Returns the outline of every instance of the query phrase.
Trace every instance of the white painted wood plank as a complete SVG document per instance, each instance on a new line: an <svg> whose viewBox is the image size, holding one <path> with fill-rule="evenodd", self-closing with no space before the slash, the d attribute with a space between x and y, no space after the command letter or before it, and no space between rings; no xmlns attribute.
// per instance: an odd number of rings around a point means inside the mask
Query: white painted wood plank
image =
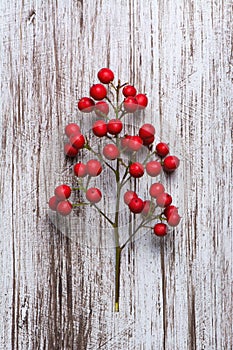
<svg viewBox="0 0 233 350"><path fill-rule="evenodd" d="M3 0L1 4L1 160L1 227L0 264L2 293L0 304L1 326L0 349L146 349L232 349L232 202L232 57L231 40L232 6L228 1L136 1L51 1L17 1L10 3ZM183 215L182 224L165 239L159 240L147 233L124 251L122 259L120 314L113 314L114 277L114 249L110 248L108 239L103 239L104 249L98 249L94 235L100 233L88 226L88 211L83 222L91 241L78 239L74 231L56 231L49 218L46 203L55 185L71 180L71 168L62 155L63 129L67 122L77 120L85 130L90 130L91 120L77 111L76 102L82 96L87 94L91 83L95 82L98 69L108 64L122 80L132 82L151 99L148 109L141 121L153 122L156 126L158 139L169 142L172 148L182 159L179 171L166 183ZM145 193L147 186L144 182L140 192ZM106 188L110 188L110 179L106 179Z"/></svg>

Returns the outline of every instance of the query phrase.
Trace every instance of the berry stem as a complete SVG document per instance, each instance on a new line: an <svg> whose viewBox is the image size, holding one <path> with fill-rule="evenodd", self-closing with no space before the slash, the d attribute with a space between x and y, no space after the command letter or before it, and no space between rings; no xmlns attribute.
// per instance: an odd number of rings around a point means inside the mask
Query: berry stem
<svg viewBox="0 0 233 350"><path fill-rule="evenodd" d="M134 229L134 231L125 242L121 247L121 250L123 250L127 244L128 244L138 231L141 227L143 227L144 222L145 224L145 219L143 219L139 225L135 231Z"/></svg>
<svg viewBox="0 0 233 350"><path fill-rule="evenodd" d="M87 142L86 145L83 147L90 151L97 156L100 161L104 163L114 172L115 172L115 169L107 162L102 158L104 157L101 157L101 153L99 149L99 152L95 152L92 148Z"/></svg>
<svg viewBox="0 0 233 350"><path fill-rule="evenodd" d="M112 141L112 142L116 144L116 142L114 138L108 135L105 136L105 137Z"/></svg>
<svg viewBox="0 0 233 350"><path fill-rule="evenodd" d="M130 180L131 176L129 176L123 183L122 181L121 187L122 187Z"/></svg>
<svg viewBox="0 0 233 350"><path fill-rule="evenodd" d="M100 111L98 111L98 115L108 120L110 120L110 118L104 113Z"/></svg>
<svg viewBox="0 0 233 350"><path fill-rule="evenodd" d="M126 241L121 247L121 249L122 251L125 247L132 239L141 228L145 226L144 225L152 221L152 220L160 218L160 215L156 216L152 217L154 218L149 218L149 220L145 218L143 219L139 225L129 237Z"/></svg>
<svg viewBox="0 0 233 350"><path fill-rule="evenodd" d="M127 81L126 83L125 83L119 86L121 87L119 87L120 89L129 84Z"/></svg>
<svg viewBox="0 0 233 350"><path fill-rule="evenodd" d="M119 239L119 215L120 195L121 191L120 172L119 174L120 166L120 161L121 160L117 159L116 172L115 170L116 182L117 189L116 198L115 219L114 226L115 246L116 247L115 254L115 290L115 312L119 312L119 306L120 286L120 273L121 253L121 249ZM119 141L117 137L117 145Z"/></svg>
<svg viewBox="0 0 233 350"><path fill-rule="evenodd" d="M86 190L88 188L91 178L90 174L87 179L86 186Z"/></svg>
<svg viewBox="0 0 233 350"><path fill-rule="evenodd" d="M120 288L120 272L121 258L121 254L122 250L120 246L116 247L116 255L115 272L115 312L119 312L119 300L120 292L119 294Z"/></svg>
<svg viewBox="0 0 233 350"><path fill-rule="evenodd" d="M125 179L127 177L130 164L130 161L128 165L127 166L124 162L123 166L124 165L126 169L125 168L125 172L122 178L121 185L122 188L123 186L123 182Z"/></svg>
<svg viewBox="0 0 233 350"><path fill-rule="evenodd" d="M119 118L120 119L122 119L124 116L125 115L129 113L127 111L123 111Z"/></svg>
<svg viewBox="0 0 233 350"><path fill-rule="evenodd" d="M79 203L72 204L72 206L73 208L87 205L90 205L90 203L81 202Z"/></svg>
<svg viewBox="0 0 233 350"><path fill-rule="evenodd" d="M116 106L115 111L116 119L118 119L119 107L119 96L120 84L120 80L118 80L118 84L116 88Z"/></svg>
<svg viewBox="0 0 233 350"><path fill-rule="evenodd" d="M110 81L111 88L112 86L114 90L117 91L117 89L113 83L111 82Z"/></svg>
<svg viewBox="0 0 233 350"><path fill-rule="evenodd" d="M115 227L115 225L113 221L109 219L109 217L99 208L98 207L96 204L92 203L93 204L89 203L84 203L85 205L87 204L91 204L89 205L94 206L101 215L114 227ZM91 176L88 176L87 182L87 186L85 188L83 185L83 180L78 180L79 186L81 187L77 188L83 190L83 192L87 193L87 187L91 178ZM73 204L73 208L75 206L80 206L75 204L74 206Z"/></svg>
<svg viewBox="0 0 233 350"><path fill-rule="evenodd" d="M128 169L129 167L130 166L126 165L122 159L123 158L119 158L120 163L126 168Z"/></svg>
<svg viewBox="0 0 233 350"><path fill-rule="evenodd" d="M98 151L99 157L98 155L99 160L106 164L115 174L115 169L107 162L103 159L101 151L101 147L102 146L98 145Z"/></svg>
<svg viewBox="0 0 233 350"><path fill-rule="evenodd" d="M94 206L101 215L114 227L115 227L115 226L114 222L110 220L104 212L99 208L98 207L96 204L91 204L91 206Z"/></svg>
<svg viewBox="0 0 233 350"><path fill-rule="evenodd" d="M84 188L83 181L82 179L78 179L78 182L77 180L79 187L78 189L81 190L86 193L87 189L85 186Z"/></svg>
<svg viewBox="0 0 233 350"><path fill-rule="evenodd" d="M149 151L145 159L142 164L145 165L148 160L149 159L154 155L157 153L153 152L152 153Z"/></svg>
<svg viewBox="0 0 233 350"><path fill-rule="evenodd" d="M116 113L116 109L112 102L107 95L105 98L110 104L114 110L115 114Z"/></svg>

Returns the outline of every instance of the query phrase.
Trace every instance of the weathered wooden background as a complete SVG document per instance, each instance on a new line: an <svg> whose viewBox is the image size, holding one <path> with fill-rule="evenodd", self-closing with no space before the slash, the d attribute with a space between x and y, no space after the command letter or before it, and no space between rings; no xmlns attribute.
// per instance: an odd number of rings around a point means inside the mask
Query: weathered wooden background
<svg viewBox="0 0 233 350"><path fill-rule="evenodd" d="M1 219L0 264L1 297L0 302L0 349L100 349L189 350L196 349L233 349L232 265L232 162L231 136L232 126L232 2L228 0L153 0L87 0L20 0L9 1L1 0ZM110 246L100 247L87 241L78 239L53 224L47 208L47 201L55 186L70 179L71 164L66 162L62 153L63 129L67 122L78 121L84 129L90 127L90 119L77 111L76 104L79 97L87 95L90 84L96 83L96 72L103 66L110 66L122 80L135 83L139 90L148 94L150 103L146 113L141 116L140 122L152 122L156 125L157 137L169 142L172 148L182 159L179 171L169 180L167 185L182 213L182 223L165 239L160 240L148 233L139 238L123 252L122 263L120 313L113 313L114 275L114 251ZM98 235L98 221L90 222L87 214L83 218L84 235ZM106 191L110 185L106 179Z"/></svg>

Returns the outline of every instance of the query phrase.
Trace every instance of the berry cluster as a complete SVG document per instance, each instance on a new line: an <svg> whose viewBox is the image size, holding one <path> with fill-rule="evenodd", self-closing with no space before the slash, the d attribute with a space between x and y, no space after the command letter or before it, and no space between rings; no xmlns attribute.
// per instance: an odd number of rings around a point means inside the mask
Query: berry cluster
<svg viewBox="0 0 233 350"><path fill-rule="evenodd" d="M150 227L157 236L165 236L168 231L168 225L172 227L177 226L181 219L176 206L172 205L172 196L166 192L162 183L156 182L151 185L149 190L150 198L144 200L138 196L136 192L131 190L126 190L123 195L124 202L128 207L131 213L142 215L142 221L124 244L120 246L119 217L119 205L121 198L121 192L129 180L142 178L146 174L153 178L159 176L162 172L171 173L177 169L180 161L176 156L169 154L169 145L163 142L158 142L153 150L156 130L153 125L148 123L142 125L138 130L138 134L130 135L125 132L126 125L121 121L125 115L132 113L138 118L140 111L144 110L149 102L146 94L138 93L135 87L127 83L121 84L120 80L114 85L114 74L109 68L102 68L98 73L99 82L90 87L90 97L83 97L78 102L78 109L84 113L94 113L97 117L92 126L92 132L99 140L98 153L93 149L87 136L82 133L80 127L75 123L68 124L65 128L65 134L69 140L64 146L64 155L75 159L81 150L88 150L93 157L85 164L80 161L74 165L73 170L78 186L72 189L65 184L58 186L55 190L54 196L50 198L49 205L51 209L64 216L69 215L77 206L88 205L95 207L114 228L116 243L116 254L119 265L121 251L139 229ZM101 189L90 185L91 180L101 174L107 167L112 170L117 188L115 219L110 218L95 205L102 200ZM116 285L115 308L118 312L119 304L119 281L120 267L116 265ZM72 191L81 191L86 199L72 204L69 199ZM112 89L116 96L116 102L110 99ZM139 155L142 156L143 149L146 153L143 159L139 161ZM109 117L111 108L114 113L114 118ZM153 226L148 226L152 221L156 221ZM102 139L106 141L103 145ZM127 161L122 160L126 157Z"/></svg>
<svg viewBox="0 0 233 350"><path fill-rule="evenodd" d="M50 209L51 209L58 212L60 214L65 216L70 214L72 210L72 205L67 199L70 197L71 193L71 189L69 186L65 185L61 185L57 187L56 187L54 192L54 196L49 199L49 205Z"/></svg>

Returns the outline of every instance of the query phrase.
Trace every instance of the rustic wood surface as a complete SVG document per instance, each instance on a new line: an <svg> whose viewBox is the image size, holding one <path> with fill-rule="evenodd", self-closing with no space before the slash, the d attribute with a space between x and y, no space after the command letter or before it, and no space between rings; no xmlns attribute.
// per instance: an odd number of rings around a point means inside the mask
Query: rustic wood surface
<svg viewBox="0 0 233 350"><path fill-rule="evenodd" d="M0 349L100 349L189 350L196 349L233 349L232 263L232 114L232 2L228 0L179 0L175 1L125 0L58 0L54 1L30 0L1 1L1 171L0 176L1 208L0 279L1 284L0 313ZM133 83L151 99L146 113L141 115L140 124L145 121L155 123L158 138L168 142L181 159L180 170L166 183L183 215L182 223L165 239L159 240L148 232L127 247L122 257L120 313L113 313L114 277L114 250L108 238L95 239L101 235L99 219L93 217L90 211L81 212L82 221L77 221L77 233L73 224L55 224L47 208L47 202L55 186L71 179L71 163L64 160L62 151L64 126L68 122L77 121L87 130L90 126L90 118L77 112L77 100L88 93L89 86L95 82L98 68L110 66L122 80ZM110 179L105 178L105 191L111 191Z"/></svg>

